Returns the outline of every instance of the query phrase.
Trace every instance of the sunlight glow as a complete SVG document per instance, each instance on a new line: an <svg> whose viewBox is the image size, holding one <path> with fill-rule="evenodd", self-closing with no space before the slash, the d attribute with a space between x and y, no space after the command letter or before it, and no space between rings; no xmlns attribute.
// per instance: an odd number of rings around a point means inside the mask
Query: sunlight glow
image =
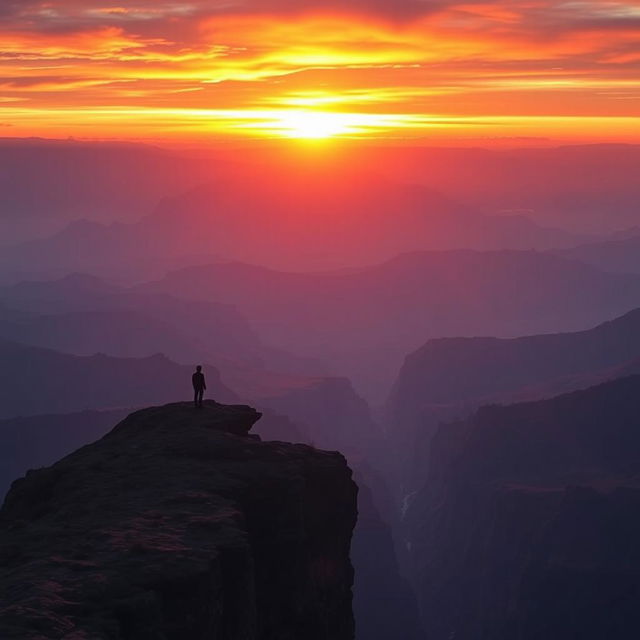
<svg viewBox="0 0 640 640"><path fill-rule="evenodd" d="M481 117L431 114L339 112L309 109L232 109L144 107L80 107L45 110L2 97L0 101L0 112L6 121L20 124L11 128L12 133L41 134L64 129L74 136L90 137L97 132L116 138L181 140L226 139L238 135L256 138L282 138L313 141L345 139L428 139L432 142L442 139L451 142L454 136L464 140L479 140L490 141L496 139L516 140L538 136L542 130L560 140L571 142L582 140L586 131L592 132L590 140L629 141L631 131L638 131L638 118L619 116L513 116L497 115ZM598 138L596 132L606 132L606 137ZM75 122L71 130L68 122ZM144 131L148 138L139 135Z"/></svg>
<svg viewBox="0 0 640 640"><path fill-rule="evenodd" d="M345 114L306 110L286 112L280 117L280 122L275 122L275 128L280 130L281 134L288 137L304 139L323 139L354 132L352 118Z"/></svg>

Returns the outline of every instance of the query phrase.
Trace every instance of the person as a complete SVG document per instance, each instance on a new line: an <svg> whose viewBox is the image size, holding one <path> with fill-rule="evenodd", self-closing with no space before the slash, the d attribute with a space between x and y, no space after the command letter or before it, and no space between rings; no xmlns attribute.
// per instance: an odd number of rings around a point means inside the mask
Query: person
<svg viewBox="0 0 640 640"><path fill-rule="evenodd" d="M205 376L202 372L202 368L199 364L196 368L196 372L192 376L192 381L194 392L194 403L195 407L202 407L203 401L203 395L206 388Z"/></svg>

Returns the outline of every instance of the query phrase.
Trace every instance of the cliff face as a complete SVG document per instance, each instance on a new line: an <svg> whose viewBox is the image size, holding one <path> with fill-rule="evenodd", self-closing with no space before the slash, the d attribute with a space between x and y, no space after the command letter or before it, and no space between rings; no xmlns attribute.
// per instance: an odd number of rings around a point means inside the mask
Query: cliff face
<svg viewBox="0 0 640 640"><path fill-rule="evenodd" d="M354 533L352 548L352 559L355 569L354 610L356 620L357 640L391 640L395 638L406 640L424 640L425 636L420 627L418 611L416 599L407 580L401 576L396 555L390 526L383 518L373 499L372 490L366 485L358 473L357 478L359 489L358 512L358 523Z"/></svg>
<svg viewBox="0 0 640 640"><path fill-rule="evenodd" d="M640 636L640 554L637 543L640 528L640 376L634 376L544 401L508 406L482 408L470 421L443 426L434 440L428 485L415 496L408 516L419 602L430 640L538 640L636 638Z"/></svg>
<svg viewBox="0 0 640 640"><path fill-rule="evenodd" d="M431 341L407 357L404 366L392 392L391 405L399 420L412 420L422 411L433 406L472 404L476 406L493 401L514 401L539 399L591 385L572 386L572 379L578 385L587 377L623 365L640 355L640 308L625 315L586 331L528 336L512 339L486 338L445 338Z"/></svg>
<svg viewBox="0 0 640 640"><path fill-rule="evenodd" d="M399 567L388 521L392 518L393 506L382 479L369 468L365 478L356 472L358 487L358 520L352 541L351 556L355 571L354 598L354 610L358 640L387 640L394 635L409 640L419 636L417 604L406 583L399 575ZM78 448L104 436L116 423L127 415L128 411L110 411L17 418L0 422L0 504L13 480L22 475L29 469L49 465ZM262 439L299 443L312 441L303 429L286 417L266 410L253 429ZM314 405L308 408L314 423L332 411L330 407L321 407L322 413L314 415ZM367 464L356 456L357 469L361 471ZM381 506L374 504L372 492ZM386 603L384 607L378 606L382 600Z"/></svg>
<svg viewBox="0 0 640 640"><path fill-rule="evenodd" d="M35 471L13 484L0 515L0 638L75 638L138 640L223 640L351 640L354 634L351 588L354 574L349 560L350 537L356 520L356 487L341 455L299 445L263 442L247 433L261 415L249 408L208 404L199 412L186 403L148 409L132 414L101 440L79 450L49 468Z"/></svg>
<svg viewBox="0 0 640 640"><path fill-rule="evenodd" d="M408 481L416 489L424 483L430 441L440 423L468 417L480 406L496 403L507 404L548 398L579 389L586 389L602 382L640 372L640 363L632 361L640 356L640 310L636 310L586 331L528 336L512 339L486 338L446 338L431 341L407 357L392 392L388 406L388 418L396 428L401 455L417 453Z"/></svg>

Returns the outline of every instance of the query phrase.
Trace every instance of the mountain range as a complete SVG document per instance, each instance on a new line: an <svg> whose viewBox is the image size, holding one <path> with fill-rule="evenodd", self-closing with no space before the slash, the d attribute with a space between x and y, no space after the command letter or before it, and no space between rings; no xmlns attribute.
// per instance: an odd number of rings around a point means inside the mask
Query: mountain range
<svg viewBox="0 0 640 640"><path fill-rule="evenodd" d="M501 214L459 201L432 188L390 177L383 172L348 165L338 174L333 170L300 170L282 175L276 169L235 173L228 168L216 167L209 181L174 195L159 196L154 210L136 218L120 216L105 220L79 219L54 234L5 247L0 262L4 279L10 281L54 275L59 277L78 271L129 281L149 279L175 268L219 260L255 263L286 270L318 270L360 266L388 259L410 251L441 249L553 249L573 246L586 241L587 236L537 224L521 214Z"/></svg>
<svg viewBox="0 0 640 640"><path fill-rule="evenodd" d="M214 300L237 307L265 343L298 355L325 360L332 369L348 375L369 398L379 398L389 387L403 357L432 337L489 335L514 336L538 332L583 329L635 308L640 302L640 276L604 273L591 266L535 251L451 251L407 253L390 261L366 268L320 273L292 273L241 264L220 264L186 269L171 273L161 280L139 286L135 291L176 295L196 300Z"/></svg>
<svg viewBox="0 0 640 640"><path fill-rule="evenodd" d="M605 271L621 273L640 273L640 236L635 233L629 237L625 237L597 242L593 242L555 251L558 255L590 264Z"/></svg>

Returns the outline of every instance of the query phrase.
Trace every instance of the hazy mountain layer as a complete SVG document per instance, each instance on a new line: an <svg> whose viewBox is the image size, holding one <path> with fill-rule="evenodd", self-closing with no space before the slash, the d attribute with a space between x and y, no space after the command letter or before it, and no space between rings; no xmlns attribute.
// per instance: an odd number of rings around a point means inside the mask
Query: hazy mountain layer
<svg viewBox="0 0 640 640"><path fill-rule="evenodd" d="M63 276L76 270L131 281L158 277L167 270L219 260L249 262L290 270L313 270L359 266L392 258L398 254L416 250L487 249L548 249L572 246L584 242L587 237L554 228L539 226L520 213L508 214L477 205L471 206L438 190L397 174L360 164L298 166L294 173L277 164L272 166L218 164L212 168L202 185L170 197L164 197L176 180L161 184L154 212L141 211L136 221L116 215L112 220L79 220L53 235L6 248L0 259L3 278L14 281L47 275Z"/></svg>
<svg viewBox="0 0 640 640"><path fill-rule="evenodd" d="M233 264L196 267L172 273L160 281L139 287L138 291L166 293L233 304L242 312L265 342L295 353L323 359L355 381L371 397L386 393L405 354L415 349L431 337L488 335L511 336L540 332L583 329L635 308L640 301L640 277L605 273L587 265L536 252L492 252L452 251L408 254L379 265L351 271L309 274L276 271L254 266Z"/></svg>
<svg viewBox="0 0 640 640"><path fill-rule="evenodd" d="M640 238L637 234L630 237L581 245L576 247L557 251L554 253L568 258L583 261L605 271L621 273L640 273Z"/></svg>

